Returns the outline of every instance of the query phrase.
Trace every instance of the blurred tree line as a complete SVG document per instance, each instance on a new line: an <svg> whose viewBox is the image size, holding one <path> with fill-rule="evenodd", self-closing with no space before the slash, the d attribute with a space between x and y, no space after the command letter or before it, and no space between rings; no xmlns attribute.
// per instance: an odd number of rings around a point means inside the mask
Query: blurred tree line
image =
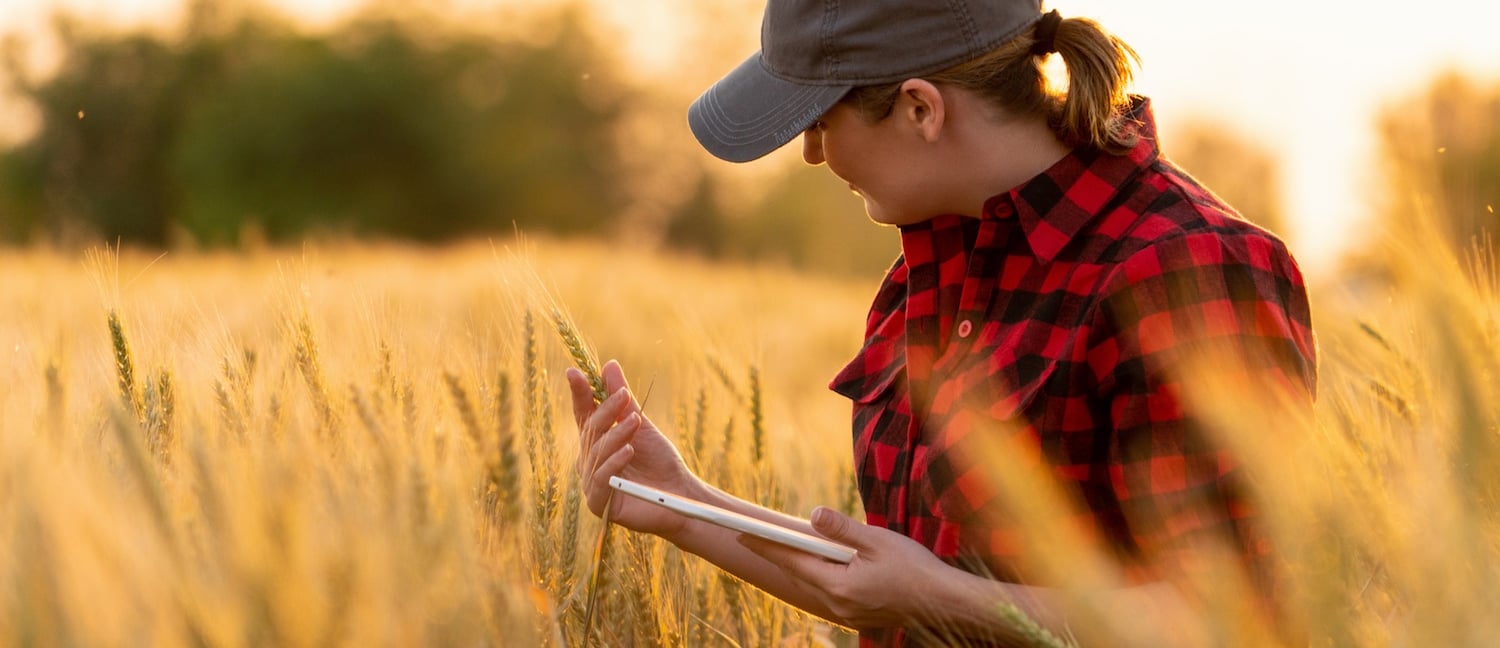
<svg viewBox="0 0 1500 648"><path fill-rule="evenodd" d="M40 116L31 137L0 151L0 243L73 245L107 239L148 246L217 245L294 241L313 234L434 241L521 231L606 237L722 258L765 260L836 272L877 273L889 264L897 249L895 233L865 220L860 202L822 170L789 163L759 177L749 189L692 144L683 121L684 98L625 78L616 48L589 23L589 10L575 0L531 10L523 26L443 20L378 5L332 27L308 31L264 8L231 0L189 0L181 26L174 31L112 30L63 16L55 22L60 64L41 78L28 72L25 46L12 38L0 59L0 82ZM1387 113L1382 123L1383 164L1394 215L1413 196L1432 196L1461 244L1494 227L1500 175L1500 92L1451 74ZM1165 152L1255 222L1287 235L1274 154L1220 125L1184 124L1167 134ZM733 11L758 13L758 2L741 3Z"/></svg>
<svg viewBox="0 0 1500 648"><path fill-rule="evenodd" d="M1500 109L1500 83L1487 85L1454 71L1439 75L1423 90L1386 107L1379 120L1382 174L1387 202L1382 209L1389 220L1409 220L1419 216L1445 230L1440 233L1457 251L1464 252L1474 246L1494 243L1500 230Z"/></svg>
<svg viewBox="0 0 1500 648"><path fill-rule="evenodd" d="M252 229L273 240L289 240L317 231L388 235L429 241L519 225L561 232L585 231L607 222L623 201L611 131L626 99L625 89L609 80L576 12L559 11L534 41L501 40L493 35L377 17L354 19L321 35L304 34L267 12L231 10L225 3L203 0L192 5L180 36L105 32L65 17L56 22L63 60L55 75L31 80L16 56L7 57L6 77L40 115L40 127L28 141L0 154L0 234L11 241L63 237L74 232L149 245L166 245L177 235L208 244L233 244Z"/></svg>
<svg viewBox="0 0 1500 648"><path fill-rule="evenodd" d="M894 236L884 236L861 217L860 204L835 184L804 169L781 174L746 198L723 190L704 158L675 164L666 197L643 197L639 182L656 162L630 164L620 149L631 115L669 121L687 136L680 104L663 114L648 90L624 81L613 52L591 25L584 5L566 2L526 12L524 25L470 24L400 11L401 4L377 4L326 30L307 30L263 7L229 0L191 0L180 28L170 33L141 29L121 32L62 15L54 23L61 63L40 79L27 72L25 44L12 37L0 62L0 81L40 115L32 136L0 154L0 243L74 245L103 240L150 246L218 246L295 241L310 235L381 237L436 242L477 235L509 235L515 230L562 235L615 236L623 230L648 229L627 237L715 256L783 261L828 271L882 270L894 256ZM677 155L657 142L644 142L646 160Z"/></svg>

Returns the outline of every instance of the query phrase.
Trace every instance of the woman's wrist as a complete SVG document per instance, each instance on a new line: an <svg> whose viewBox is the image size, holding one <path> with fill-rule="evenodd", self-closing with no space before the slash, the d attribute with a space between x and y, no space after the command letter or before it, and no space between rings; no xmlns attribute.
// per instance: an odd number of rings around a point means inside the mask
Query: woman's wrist
<svg viewBox="0 0 1500 648"><path fill-rule="evenodd" d="M684 497L712 506L805 532L810 530L788 525L792 519L756 505L717 488L702 480L695 477L675 492ZM689 553L699 553L699 544L706 539L739 534L723 527L700 520L684 517L681 525L659 536ZM722 538L710 540L722 544Z"/></svg>
<svg viewBox="0 0 1500 648"><path fill-rule="evenodd" d="M1044 627L1051 627L1053 619L1039 617L1038 613L1049 608L1035 597L1040 591L1015 584L996 581L944 564L949 572L928 580L932 587L930 600L935 602L927 617L920 620L921 624L928 627L943 628L961 636L982 637L1013 637L1016 631L1002 611L1004 606L1011 606Z"/></svg>
<svg viewBox="0 0 1500 648"><path fill-rule="evenodd" d="M666 530L658 535L663 539L682 549L689 549L684 543L690 543L691 538L701 533L701 521L683 516L681 523L674 528ZM715 491L700 479L691 476L675 493L685 498L709 504L723 508L723 504L714 499Z"/></svg>

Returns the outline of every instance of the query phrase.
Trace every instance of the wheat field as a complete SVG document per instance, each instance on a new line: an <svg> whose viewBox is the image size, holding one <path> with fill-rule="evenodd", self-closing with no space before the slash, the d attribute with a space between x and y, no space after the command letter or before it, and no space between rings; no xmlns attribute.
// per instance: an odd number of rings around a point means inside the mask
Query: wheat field
<svg viewBox="0 0 1500 648"><path fill-rule="evenodd" d="M651 415L675 436L692 466L724 489L795 514L822 503L856 513L849 456L848 404L825 388L827 381L855 351L875 280L813 279L777 269L722 266L591 244L520 240L429 249L334 244L233 253L0 251L0 584L0 646L767 646L850 645L851 633L789 609L668 545L616 529L599 545L602 524L582 509L572 467L577 450L561 371L572 362L552 315L558 312L596 358L619 358ZM1320 646L1491 645L1500 640L1500 445L1496 382L1500 365L1500 306L1493 267L1482 254L1453 254L1417 235L1398 235L1382 250L1376 272L1313 290L1322 366L1317 412L1304 420L1279 417L1240 386L1201 381L1192 395L1245 460L1284 563L1287 611ZM1217 645L1269 645L1276 641L1231 582L1190 581L1192 613ZM1080 619L1066 640L1088 645L1155 645L1151 632L1101 610ZM1081 597L1112 582L1109 567L1085 570L1065 541L1038 561ZM1003 484L1033 509L1036 530L1053 530L1047 486L1020 476Z"/></svg>

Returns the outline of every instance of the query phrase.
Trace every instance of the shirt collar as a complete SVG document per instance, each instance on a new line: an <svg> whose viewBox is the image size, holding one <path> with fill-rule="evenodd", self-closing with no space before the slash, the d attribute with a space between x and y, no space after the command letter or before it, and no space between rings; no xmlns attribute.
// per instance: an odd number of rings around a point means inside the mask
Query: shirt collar
<svg viewBox="0 0 1500 648"><path fill-rule="evenodd" d="M1124 155L1110 155L1090 146L1074 150L1041 174L1020 186L991 198L984 206L983 218L1017 218L1033 254L1043 263L1052 261L1101 209L1109 204L1135 174L1156 161L1159 155L1155 122L1149 99L1135 96L1125 116L1140 137L1138 143Z"/></svg>

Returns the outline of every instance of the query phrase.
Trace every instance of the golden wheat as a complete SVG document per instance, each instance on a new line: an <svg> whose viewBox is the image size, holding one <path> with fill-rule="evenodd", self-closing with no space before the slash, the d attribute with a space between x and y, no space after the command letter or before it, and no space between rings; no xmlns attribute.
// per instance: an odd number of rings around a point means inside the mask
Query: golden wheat
<svg viewBox="0 0 1500 648"><path fill-rule="evenodd" d="M605 347L661 394L648 406L706 478L729 491L799 511L821 502L858 514L858 499L849 465L848 403L824 390L827 377L857 350L871 281L836 282L657 258L612 248L546 244L520 258L496 257L486 245L444 250L310 248L282 255L302 260L291 271L279 253L152 258L123 251L112 262L139 276L99 299L56 300L55 295L90 295L100 281L63 254L40 251L1 255L0 332L7 361L0 364L0 528L7 532L0 570L12 606L0 618L0 645L640 645L850 645L849 633L799 613L659 541L611 534L593 627L585 629L586 573L598 523L584 515L570 467L576 451L558 376L562 367ZM1375 299L1324 288L1315 304L1323 364L1318 408L1310 420L1272 416L1277 408L1250 399L1255 387L1187 380L1226 445L1243 458L1281 559L1288 611L1314 640L1330 645L1489 645L1500 630L1500 400L1500 309L1493 267L1459 258L1415 236L1396 236ZM1275 644L1234 578L1209 568L1181 585L1209 631L1225 645ZM1109 558L1075 546L1059 530L1031 570L1084 600L1119 577ZM1082 644L1152 645L1151 629L1096 609L1069 620ZM1059 505L1020 471L1002 471L1033 529L1051 534ZM543 343L522 306L549 302L566 305L575 344ZM537 270L557 279L555 299L495 280ZM709 313L694 310L694 293L733 301ZM599 293L636 307L624 318ZM778 348L774 363L759 358L768 343ZM584 272L605 264L631 273Z"/></svg>

